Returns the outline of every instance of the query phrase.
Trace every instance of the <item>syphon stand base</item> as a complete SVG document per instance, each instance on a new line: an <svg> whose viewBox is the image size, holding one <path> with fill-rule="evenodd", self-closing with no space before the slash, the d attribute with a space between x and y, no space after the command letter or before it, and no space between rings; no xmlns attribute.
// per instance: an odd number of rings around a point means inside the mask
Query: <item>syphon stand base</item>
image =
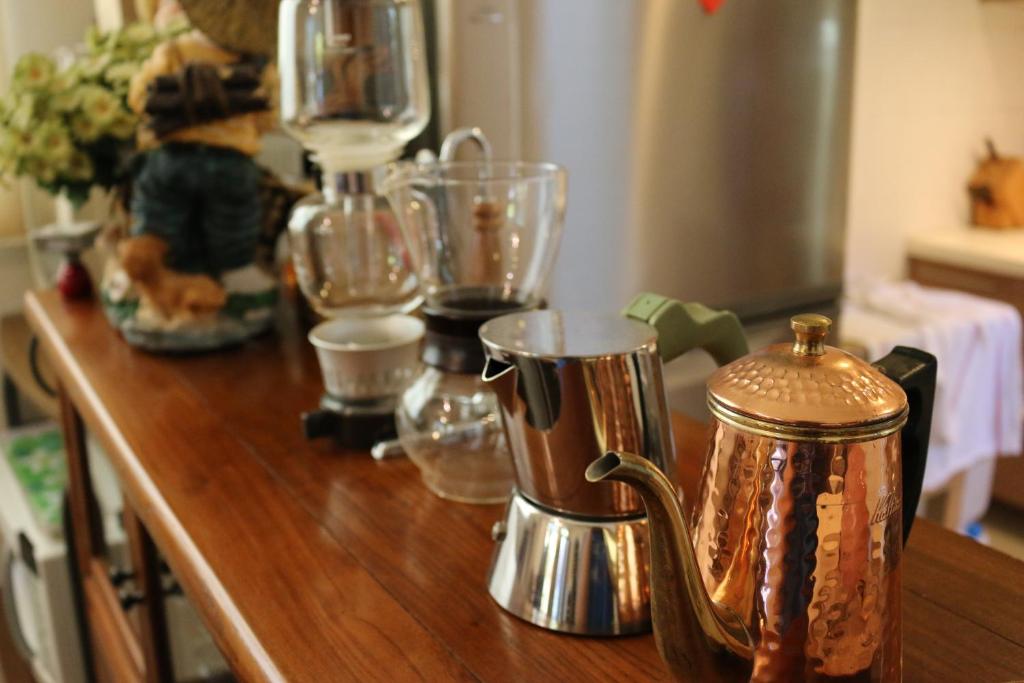
<svg viewBox="0 0 1024 683"><path fill-rule="evenodd" d="M319 409L301 414L303 433L307 439L333 437L343 448L359 450L368 450L378 443L396 438L395 419L395 399L391 398L374 401L354 402L346 402L326 393L321 400Z"/></svg>
<svg viewBox="0 0 1024 683"><path fill-rule="evenodd" d="M509 502L505 521L496 523L493 533L496 545L488 578L488 590L493 599L504 609L533 624L556 631L581 635L602 636L626 635L649 631L651 627L649 595L649 540L647 518L642 516L623 519L570 517L542 507L515 492Z"/></svg>

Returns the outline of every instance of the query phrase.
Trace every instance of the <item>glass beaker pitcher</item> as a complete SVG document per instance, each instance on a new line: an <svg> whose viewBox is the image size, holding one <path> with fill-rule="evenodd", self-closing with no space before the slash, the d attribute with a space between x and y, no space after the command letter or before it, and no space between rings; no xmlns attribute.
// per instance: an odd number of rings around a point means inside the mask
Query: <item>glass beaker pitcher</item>
<svg viewBox="0 0 1024 683"><path fill-rule="evenodd" d="M427 329L422 356L426 369L401 397L396 415L401 446L420 469L426 485L439 496L466 502L488 503L504 501L513 486L512 462L501 428L496 395L480 379L485 360L478 332L480 325L497 315L534 308L543 305L548 275L556 257L565 213L566 178L564 170L554 164L486 161L476 162L397 163L381 186L396 215L421 285Z"/></svg>

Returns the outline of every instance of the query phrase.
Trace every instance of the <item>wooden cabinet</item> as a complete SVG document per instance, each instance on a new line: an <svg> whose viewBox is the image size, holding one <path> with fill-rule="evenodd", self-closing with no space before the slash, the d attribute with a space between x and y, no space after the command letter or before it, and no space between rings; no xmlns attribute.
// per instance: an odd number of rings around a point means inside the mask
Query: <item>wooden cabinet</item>
<svg viewBox="0 0 1024 683"><path fill-rule="evenodd" d="M124 489L137 570L152 567L156 546L202 617L238 680L330 683L334 681L668 681L652 636L587 638L554 634L506 614L488 595L484 581L493 548L491 527L503 514L500 506L473 506L440 499L426 489L414 464L406 458L377 463L365 453L341 451L327 442L309 443L299 429L298 412L317 403L323 389L315 358L291 307L281 306L276 332L226 352L161 357L128 347L106 321L100 307L90 302L63 302L55 292L29 294L27 315L59 377L73 473L72 501L78 518L72 533L83 566L90 628L103 681L167 682L163 613L148 609L152 583L142 576L141 624L126 623L91 541L81 428L84 423L105 449ZM918 519L903 557L903 658L908 680L977 681L1024 680L1024 563ZM675 415L679 481L691 501L698 483L706 435L705 426Z"/></svg>

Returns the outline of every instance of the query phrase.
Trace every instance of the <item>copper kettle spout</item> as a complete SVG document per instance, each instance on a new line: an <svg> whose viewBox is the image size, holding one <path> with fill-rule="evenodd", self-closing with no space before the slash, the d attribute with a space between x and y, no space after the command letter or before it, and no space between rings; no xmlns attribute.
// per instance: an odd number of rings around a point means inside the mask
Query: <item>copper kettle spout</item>
<svg viewBox="0 0 1024 683"><path fill-rule="evenodd" d="M659 651L675 677L688 680L720 680L723 675L723 661L720 653L724 648L746 659L753 657L753 643L749 632L737 616L725 608L716 606L705 589L699 570L690 532L684 520L683 508L674 487L660 470L649 460L630 453L610 452L591 463L586 472L587 481L615 480L631 485L643 500L649 521L651 552L651 608L654 633Z"/></svg>

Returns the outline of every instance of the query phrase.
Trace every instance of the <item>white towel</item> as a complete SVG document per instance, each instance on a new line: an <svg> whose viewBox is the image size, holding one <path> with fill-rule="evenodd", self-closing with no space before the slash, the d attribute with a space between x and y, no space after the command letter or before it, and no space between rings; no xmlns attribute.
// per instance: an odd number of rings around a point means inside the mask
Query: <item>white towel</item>
<svg viewBox="0 0 1024 683"><path fill-rule="evenodd" d="M927 288L911 282L869 284L851 288L843 304L841 327L843 341L863 345L872 361L886 355L894 345L914 346L933 353L938 359L938 381L924 488L931 492L944 486L951 477L974 466L979 461L999 455L1019 454L1022 442L1022 407L1024 400L1021 353L1021 319L1017 310L1007 304L960 292Z"/></svg>

